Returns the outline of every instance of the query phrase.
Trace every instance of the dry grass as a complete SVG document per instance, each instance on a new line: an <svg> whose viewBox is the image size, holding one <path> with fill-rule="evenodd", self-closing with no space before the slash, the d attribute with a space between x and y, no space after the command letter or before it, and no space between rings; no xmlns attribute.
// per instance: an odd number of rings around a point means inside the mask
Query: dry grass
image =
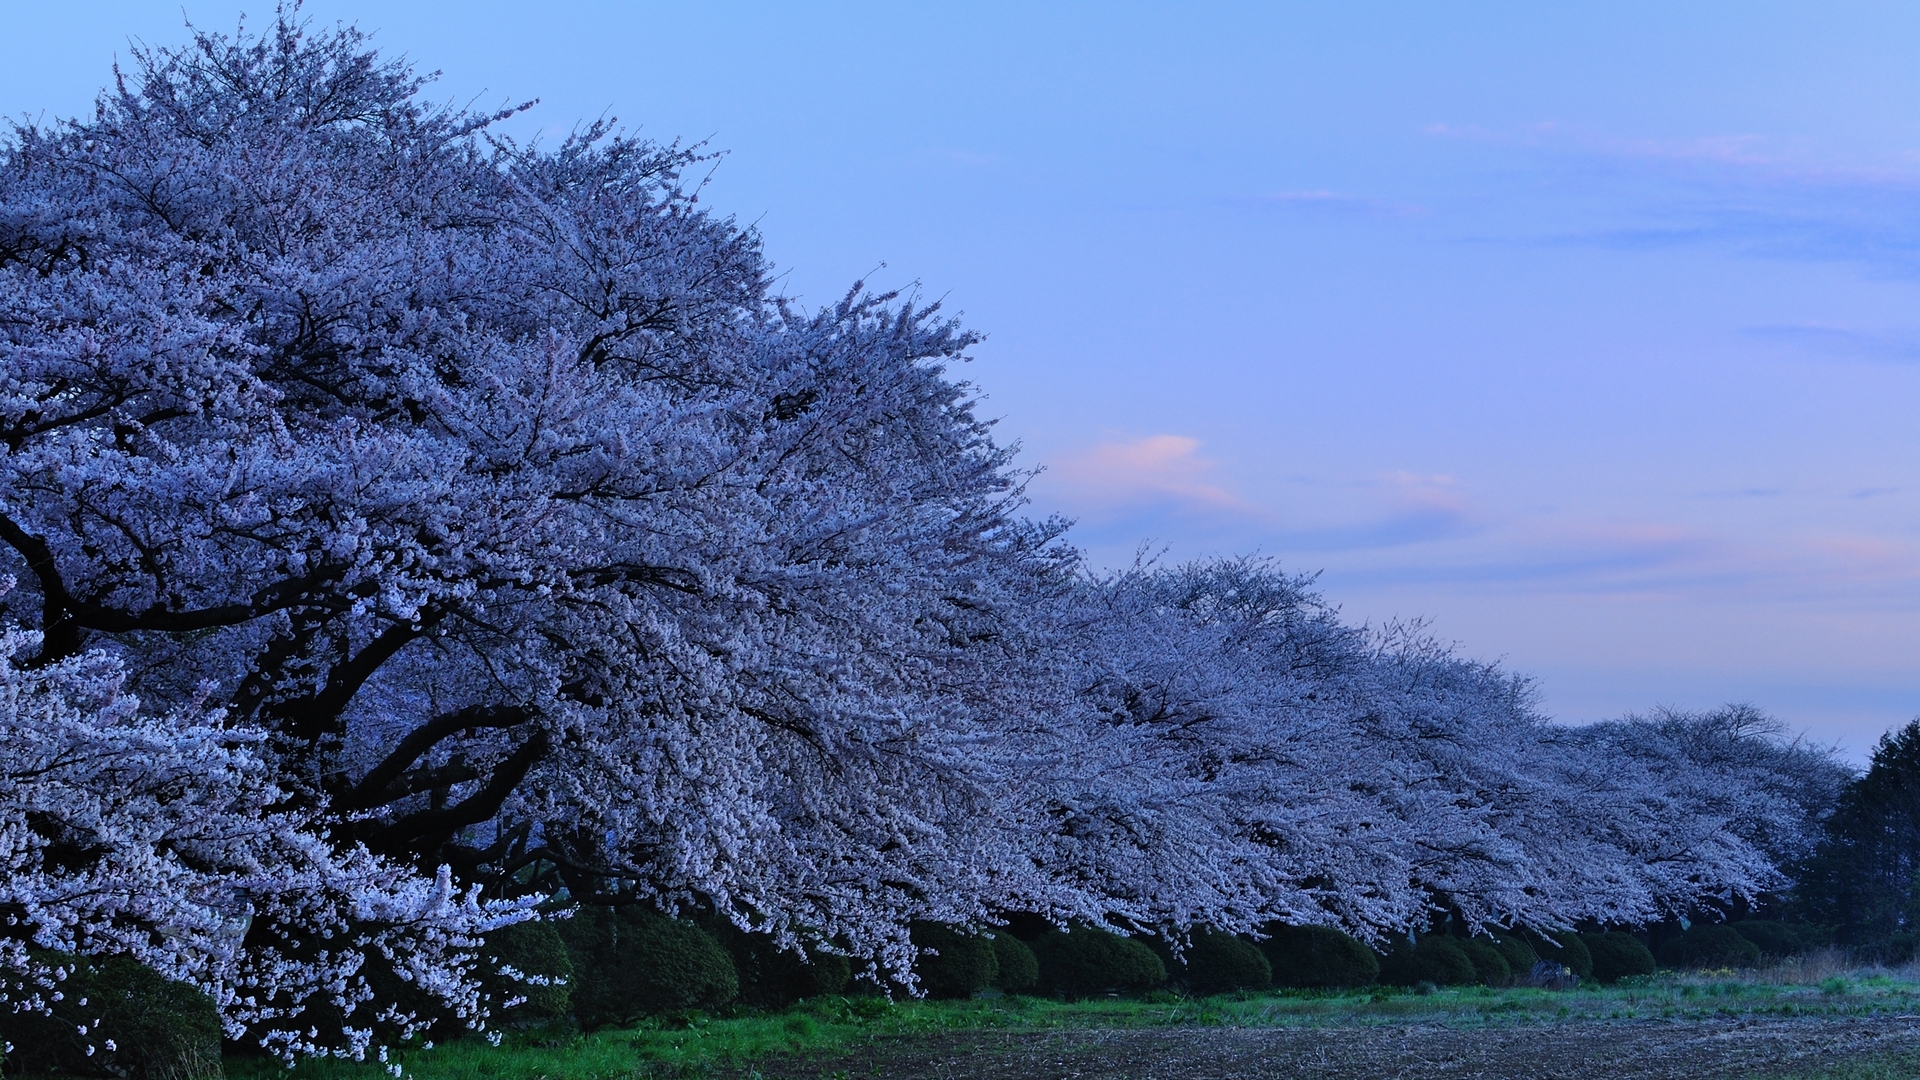
<svg viewBox="0 0 1920 1080"><path fill-rule="evenodd" d="M1894 966L1862 964L1840 949L1826 948L1804 955L1784 958L1764 957L1761 966L1748 969L1718 969L1672 973L1662 977L1677 984L1701 984L1709 982L1739 982L1754 985L1819 986L1837 978L1856 983L1870 983L1879 981L1920 982L1920 964L1910 963Z"/></svg>

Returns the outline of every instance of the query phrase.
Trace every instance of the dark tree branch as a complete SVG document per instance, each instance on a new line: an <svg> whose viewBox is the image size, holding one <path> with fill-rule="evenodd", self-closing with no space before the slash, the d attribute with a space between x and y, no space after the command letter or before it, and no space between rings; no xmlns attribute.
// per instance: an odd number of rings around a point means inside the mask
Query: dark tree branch
<svg viewBox="0 0 1920 1080"><path fill-rule="evenodd" d="M156 605L141 611L126 611L77 598L68 589L49 545L43 538L28 532L9 517L0 513L0 537L26 560L38 583L43 598L42 647L36 663L50 662L77 653L83 645L82 630L122 633L141 631L181 633L239 625L287 608L307 606L336 607L338 602L314 595L314 588L333 574L329 569L259 588L247 602L180 611Z"/></svg>
<svg viewBox="0 0 1920 1080"><path fill-rule="evenodd" d="M389 804L400 799L426 791L450 788L455 785L483 779L484 773L463 761L457 761L438 767L417 769L406 774L382 791L368 797L378 800L365 808L370 809Z"/></svg>
<svg viewBox="0 0 1920 1080"><path fill-rule="evenodd" d="M335 806L345 812L373 809L407 793L388 796L389 790L418 759L442 741L465 732L489 728L500 729L514 727L533 719L534 711L522 707L480 706L439 715L410 732L389 755L367 773L353 789L335 801Z"/></svg>
<svg viewBox="0 0 1920 1080"><path fill-rule="evenodd" d="M423 613L417 621L394 623L381 632L357 654L331 667L322 689L308 698L285 702L275 710L285 718L285 729L297 737L318 738L343 714L356 693L380 667L404 646L420 637L443 616L438 610Z"/></svg>
<svg viewBox="0 0 1920 1080"><path fill-rule="evenodd" d="M497 768L479 791L452 806L425 810L406 815L379 829L369 842L370 848L392 854L434 851L460 828L485 822L497 814L501 806L532 768L546 753L550 744L546 732L537 731Z"/></svg>
<svg viewBox="0 0 1920 1080"><path fill-rule="evenodd" d="M316 596L313 590L327 575L315 574L274 584L256 591L248 602L184 611L175 611L157 606L138 612L129 612L81 601L73 601L74 619L81 626L110 633L119 633L143 630L180 633L238 625L290 607L342 608L346 605L340 599Z"/></svg>
<svg viewBox="0 0 1920 1080"><path fill-rule="evenodd" d="M678 568L630 564L616 564L603 567L582 568L571 571L570 576L577 581L594 586L603 586L622 582L663 587L689 594L697 594L701 592L698 580L693 573Z"/></svg>
<svg viewBox="0 0 1920 1080"><path fill-rule="evenodd" d="M0 513L0 538L24 558L39 584L43 603L41 648L33 662L37 664L51 663L78 653L83 645L80 629L73 617L73 601L49 546L43 538L29 533L6 515Z"/></svg>

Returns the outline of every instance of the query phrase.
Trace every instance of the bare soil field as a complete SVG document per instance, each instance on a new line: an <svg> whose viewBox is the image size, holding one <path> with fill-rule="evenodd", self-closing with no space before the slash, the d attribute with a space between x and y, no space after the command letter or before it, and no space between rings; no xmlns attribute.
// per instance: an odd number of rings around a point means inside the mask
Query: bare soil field
<svg viewBox="0 0 1920 1080"><path fill-rule="evenodd" d="M1894 1016L1602 1021L1462 1029L1435 1025L1296 1028L1198 1028L1178 1030L1083 1030L889 1039L847 1055L796 1060L762 1059L756 1069L767 1080L879 1077L903 1080L1356 1080L1391 1077L1504 1080L1689 1080L1739 1077L1920 1076L1920 1016Z"/></svg>

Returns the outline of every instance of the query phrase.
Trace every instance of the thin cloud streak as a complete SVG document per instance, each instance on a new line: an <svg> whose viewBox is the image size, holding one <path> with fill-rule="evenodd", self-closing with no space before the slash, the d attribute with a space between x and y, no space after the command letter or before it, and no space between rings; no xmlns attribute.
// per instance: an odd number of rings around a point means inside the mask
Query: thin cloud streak
<svg viewBox="0 0 1920 1080"><path fill-rule="evenodd" d="M1510 522L1467 545L1427 545L1398 558L1346 566L1344 579L1371 586L1408 584L1510 589L1530 594L1668 598L1696 602L1825 607L1835 610L1920 610L1920 550L1906 539L1856 534L1814 535L1764 546L1702 530L1662 525L1540 527L1523 522Z"/></svg>
<svg viewBox="0 0 1920 1080"><path fill-rule="evenodd" d="M1806 147L1748 134L1720 134L1687 139L1624 138L1548 122L1505 129L1438 123L1422 129L1429 137L1515 152L1556 173L1570 174L1591 190L1624 185L1620 195L1639 207L1631 212L1641 222L1480 237L1481 242L1648 251L1718 245L1745 257L1858 265L1882 276L1903 279L1920 277L1920 170L1909 165L1859 166L1822 161Z"/></svg>
<svg viewBox="0 0 1920 1080"><path fill-rule="evenodd" d="M1920 361L1920 338L1826 326L1796 325L1775 325L1742 328L1741 334L1756 340L1797 350L1835 356L1907 362Z"/></svg>
<svg viewBox="0 0 1920 1080"><path fill-rule="evenodd" d="M1230 201L1245 205L1348 213L1376 217L1406 218L1424 216L1431 212L1426 206L1363 195L1320 189L1264 193L1239 197Z"/></svg>

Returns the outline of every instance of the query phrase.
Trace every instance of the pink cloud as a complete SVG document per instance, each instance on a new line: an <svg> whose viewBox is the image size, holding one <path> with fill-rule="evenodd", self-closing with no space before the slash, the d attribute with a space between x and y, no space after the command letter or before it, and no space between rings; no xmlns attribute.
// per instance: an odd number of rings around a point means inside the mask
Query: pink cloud
<svg viewBox="0 0 1920 1080"><path fill-rule="evenodd" d="M1210 479L1217 464L1197 456L1200 440L1183 435L1161 434L1124 442L1107 442L1062 457L1050 466L1049 476L1058 482L1074 502L1110 507L1156 502L1173 502L1190 508L1245 511L1250 508L1243 500Z"/></svg>
<svg viewBox="0 0 1920 1080"><path fill-rule="evenodd" d="M1920 581L1920 556L1911 543L1899 538L1856 535L1827 535L1813 538L1809 545L1813 554L1838 574L1859 581L1892 583Z"/></svg>
<svg viewBox="0 0 1920 1080"><path fill-rule="evenodd" d="M1453 476L1444 474L1429 475L1400 471L1388 475L1386 479L1391 493L1390 500L1399 511L1416 511L1465 518L1470 510L1469 502Z"/></svg>

